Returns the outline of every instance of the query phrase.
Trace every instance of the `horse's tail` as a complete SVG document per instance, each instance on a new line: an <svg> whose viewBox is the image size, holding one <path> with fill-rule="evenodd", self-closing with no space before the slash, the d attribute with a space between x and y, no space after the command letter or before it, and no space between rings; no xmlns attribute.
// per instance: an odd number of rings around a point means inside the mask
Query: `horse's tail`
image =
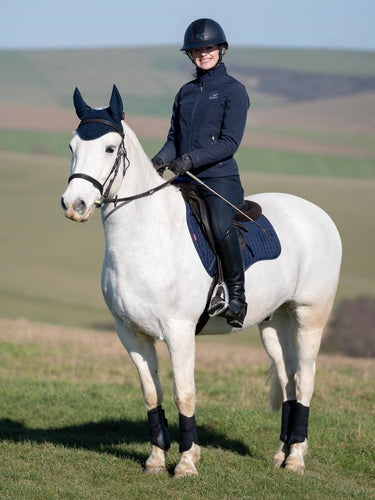
<svg viewBox="0 0 375 500"><path fill-rule="evenodd" d="M270 395L270 407L272 411L278 411L280 408L283 401L283 396L281 386L277 375L276 368L273 362L270 367L268 372L269 378L271 382Z"/></svg>

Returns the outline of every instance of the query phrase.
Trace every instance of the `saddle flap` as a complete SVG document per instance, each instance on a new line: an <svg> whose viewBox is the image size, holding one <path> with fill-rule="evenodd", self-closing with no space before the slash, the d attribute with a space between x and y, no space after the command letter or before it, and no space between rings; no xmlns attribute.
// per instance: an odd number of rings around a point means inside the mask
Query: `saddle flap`
<svg viewBox="0 0 375 500"><path fill-rule="evenodd" d="M214 237L212 232L208 213L206 205L204 201L199 192L199 188L193 184L188 182L184 183L186 182L178 184L178 186L184 199L189 205L206 238L210 245L213 251L215 252L215 246Z"/></svg>

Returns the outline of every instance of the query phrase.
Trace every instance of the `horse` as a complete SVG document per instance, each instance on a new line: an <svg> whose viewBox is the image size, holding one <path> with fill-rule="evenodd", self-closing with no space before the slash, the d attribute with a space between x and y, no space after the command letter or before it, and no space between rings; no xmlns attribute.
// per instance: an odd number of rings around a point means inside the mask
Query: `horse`
<svg viewBox="0 0 375 500"><path fill-rule="evenodd" d="M144 466L145 472L155 474L166 470L166 455L170 445L167 421L162 405L163 393L158 374L158 361L155 347L156 341L164 341L169 351L174 381L174 399L179 415L179 445L180 459L174 470L175 477L196 475L200 454L195 417L195 387L194 374L196 325L205 308L212 281L198 256L187 227L185 203L178 188L158 174L134 133L124 119L122 96L114 84L108 108L92 108L85 103L77 87L74 93L74 106L80 122L71 139L72 163L68 186L60 200L66 217L74 221L86 222L100 205L105 239L105 252L101 280L103 296L112 315L117 333L137 369L146 409L150 436L151 452ZM243 328L258 325L262 342L271 362L274 374L270 394L270 405L273 410L282 408L280 441L273 459L275 465L300 474L304 473L310 403L314 389L315 367L323 329L331 313L339 278L342 250L339 233L331 218L315 204L294 195L282 193L260 193L246 198L258 203L278 234L282 250L277 258L258 262L245 271L246 294L249 305ZM224 318L217 316L209 320L200 334L227 333L237 330L229 326Z"/></svg>

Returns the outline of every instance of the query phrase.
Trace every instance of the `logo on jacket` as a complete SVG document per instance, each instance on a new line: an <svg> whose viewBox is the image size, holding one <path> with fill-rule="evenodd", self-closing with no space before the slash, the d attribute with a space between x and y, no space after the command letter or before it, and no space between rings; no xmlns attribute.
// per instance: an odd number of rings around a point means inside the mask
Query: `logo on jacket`
<svg viewBox="0 0 375 500"><path fill-rule="evenodd" d="M218 99L219 95L219 92L214 92L209 95L209 99Z"/></svg>

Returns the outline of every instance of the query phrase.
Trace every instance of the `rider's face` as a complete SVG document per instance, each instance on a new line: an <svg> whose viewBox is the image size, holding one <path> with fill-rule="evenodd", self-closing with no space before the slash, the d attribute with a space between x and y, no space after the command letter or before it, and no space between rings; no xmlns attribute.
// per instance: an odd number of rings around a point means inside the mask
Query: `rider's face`
<svg viewBox="0 0 375 500"><path fill-rule="evenodd" d="M211 69L215 67L219 61L219 48L217 45L203 47L192 49L190 53L194 63L198 68L203 70L207 70Z"/></svg>

